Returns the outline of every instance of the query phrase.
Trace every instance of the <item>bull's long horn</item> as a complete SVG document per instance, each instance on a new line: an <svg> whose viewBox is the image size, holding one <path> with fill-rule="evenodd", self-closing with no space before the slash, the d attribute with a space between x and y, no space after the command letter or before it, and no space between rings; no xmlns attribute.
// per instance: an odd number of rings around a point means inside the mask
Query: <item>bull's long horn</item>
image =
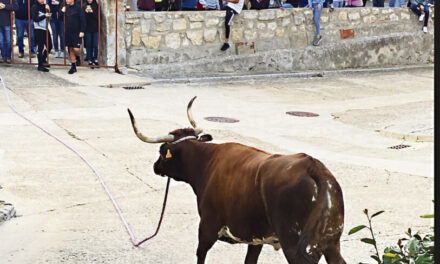
<svg viewBox="0 0 440 264"><path fill-rule="evenodd" d="M170 142L174 141L174 136L172 135L167 135L159 137L148 137L144 136L141 132L138 131L136 124L135 119L133 115L129 109L127 109L130 117L133 129L138 138L143 141L149 143L157 143Z"/></svg>
<svg viewBox="0 0 440 264"><path fill-rule="evenodd" d="M201 128L197 128L197 126L193 118L191 108L194 101L197 97L198 96L194 96L190 101L187 107L187 114L189 121L193 127L196 134L197 135L201 133L202 133L203 130Z"/></svg>

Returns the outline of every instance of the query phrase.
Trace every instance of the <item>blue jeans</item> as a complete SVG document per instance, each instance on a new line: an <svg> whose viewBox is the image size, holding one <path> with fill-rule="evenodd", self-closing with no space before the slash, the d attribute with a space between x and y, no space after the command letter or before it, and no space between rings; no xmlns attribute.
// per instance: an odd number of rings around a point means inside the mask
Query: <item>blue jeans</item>
<svg viewBox="0 0 440 264"><path fill-rule="evenodd" d="M343 1L334 1L333 3L333 7L336 8L342 8L343 6Z"/></svg>
<svg viewBox="0 0 440 264"><path fill-rule="evenodd" d="M424 26L426 26L428 25L429 15L429 7L428 5L424 5L424 15L425 13L424 22ZM421 13L421 11L417 9L418 5L412 4L412 2L410 7L412 11L420 17Z"/></svg>
<svg viewBox="0 0 440 264"><path fill-rule="evenodd" d="M11 26L0 26L0 48L2 56L5 59L11 59Z"/></svg>
<svg viewBox="0 0 440 264"><path fill-rule="evenodd" d="M50 26L51 24L53 42L55 51L57 52L58 50L63 51L64 51L64 33L63 22L62 20L52 19L50 21ZM60 41L60 45L57 44L59 44L58 39L58 37Z"/></svg>
<svg viewBox="0 0 440 264"><path fill-rule="evenodd" d="M373 0L373 7L384 7L384 0ZM392 1L396 1L394 0L389 0Z"/></svg>
<svg viewBox="0 0 440 264"><path fill-rule="evenodd" d="M31 52L36 54L35 50L35 46L34 29L33 20L30 21L31 22L31 32L29 35L29 22L28 20L26 20L16 19L15 22L17 30L17 39L19 51L19 53L23 54L24 52L24 34L25 30L28 34L28 37L31 36Z"/></svg>
<svg viewBox="0 0 440 264"><path fill-rule="evenodd" d="M312 5L314 12L314 19L316 30L316 35L320 35L320 18L322 11L323 7L321 4L321 8L322 9L318 10L318 5L320 4L312 4Z"/></svg>
<svg viewBox="0 0 440 264"><path fill-rule="evenodd" d="M390 0L389 3L389 7L402 7L406 2L406 0Z"/></svg>
<svg viewBox="0 0 440 264"><path fill-rule="evenodd" d="M85 32L85 40L87 55L85 60L91 61L93 62L97 60L98 52L98 32Z"/></svg>

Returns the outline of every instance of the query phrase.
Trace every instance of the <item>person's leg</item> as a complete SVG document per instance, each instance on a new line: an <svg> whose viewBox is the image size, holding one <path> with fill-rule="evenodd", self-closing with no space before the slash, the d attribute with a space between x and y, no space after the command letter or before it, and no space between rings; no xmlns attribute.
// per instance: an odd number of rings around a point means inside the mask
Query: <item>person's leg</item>
<svg viewBox="0 0 440 264"><path fill-rule="evenodd" d="M428 5L424 5L424 16L425 14L424 21L424 27L427 27L429 19L429 7Z"/></svg>
<svg viewBox="0 0 440 264"><path fill-rule="evenodd" d="M320 18L322 11L322 5L321 8L318 8L319 4L312 4L313 9L314 13L314 20L316 31L316 35L313 41L313 45L317 47L320 43L322 38L320 32Z"/></svg>
<svg viewBox="0 0 440 264"><path fill-rule="evenodd" d="M384 7L384 0L378 0L378 7Z"/></svg>
<svg viewBox="0 0 440 264"><path fill-rule="evenodd" d="M318 8L318 4L313 4L314 17L314 21L316 30L316 34L319 38L320 34L320 18L322 10L322 5L319 11Z"/></svg>
<svg viewBox="0 0 440 264"><path fill-rule="evenodd" d="M30 34L31 41L31 51L33 54L37 53L36 50L36 42L34 28L34 24L33 20L30 20L31 26L31 32L29 33L28 31L28 37ZM27 28L29 27L28 25Z"/></svg>
<svg viewBox="0 0 440 264"><path fill-rule="evenodd" d="M24 51L24 43L23 43L25 27L26 27L27 21L19 19L16 19L15 21L17 33L17 41L19 52L19 57L23 57Z"/></svg>
<svg viewBox="0 0 440 264"><path fill-rule="evenodd" d="M60 52L59 56L63 58L64 58L65 45L64 40L64 28L63 21L59 20L57 20L56 23L59 35L60 43Z"/></svg>
<svg viewBox="0 0 440 264"><path fill-rule="evenodd" d="M36 29L34 32L35 34L35 38L36 44L38 48L37 52L38 64L38 71L46 72L50 71L48 69L44 67L45 60L44 57L44 49L46 40L45 35L46 37L45 30L40 30Z"/></svg>
<svg viewBox="0 0 440 264"><path fill-rule="evenodd" d="M225 26L225 40L223 45L221 48L222 51L225 51L230 47L228 43L230 34L230 27L232 23L232 19L233 19L235 13L234 12L230 7L226 7Z"/></svg>
<svg viewBox="0 0 440 264"><path fill-rule="evenodd" d="M5 49L5 55L4 57L9 60L11 59L11 26L6 26L4 27L4 31Z"/></svg>
<svg viewBox="0 0 440 264"><path fill-rule="evenodd" d="M389 3L389 7L394 7L395 5L395 0L390 0Z"/></svg>
<svg viewBox="0 0 440 264"><path fill-rule="evenodd" d="M70 74L72 74L76 72L77 71L76 68L77 56L79 56L80 50L79 48L69 47L69 50L71 62L71 69L67 72Z"/></svg>
<svg viewBox="0 0 440 264"><path fill-rule="evenodd" d="M92 41L93 39L92 34L94 34L90 32L86 32L85 34L85 38L86 54L87 52L85 60L90 62L89 63L90 65L93 61L92 60Z"/></svg>
<svg viewBox="0 0 440 264"><path fill-rule="evenodd" d="M93 61L97 66L98 64L98 32L94 32L93 35L93 39L92 43L93 47L93 55L92 59L93 57Z"/></svg>
<svg viewBox="0 0 440 264"><path fill-rule="evenodd" d="M421 11L419 10L417 5L411 3L410 9L419 17L420 17L421 13Z"/></svg>
<svg viewBox="0 0 440 264"><path fill-rule="evenodd" d="M5 50L4 52L5 46L4 29L5 26L0 26L0 49L2 57L3 58L5 58Z"/></svg>
<svg viewBox="0 0 440 264"><path fill-rule="evenodd" d="M50 19L50 25L52 30L53 44L55 49L56 55L58 55L59 45L58 38L59 34L58 33L57 20L55 19Z"/></svg>

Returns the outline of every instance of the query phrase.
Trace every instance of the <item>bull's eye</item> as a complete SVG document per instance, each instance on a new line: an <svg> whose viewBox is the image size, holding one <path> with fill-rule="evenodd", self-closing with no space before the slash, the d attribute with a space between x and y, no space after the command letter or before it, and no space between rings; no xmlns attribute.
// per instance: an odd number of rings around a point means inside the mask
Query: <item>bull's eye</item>
<svg viewBox="0 0 440 264"><path fill-rule="evenodd" d="M172 158L172 153L171 155L170 149L168 149L166 155L166 157L167 159Z"/></svg>

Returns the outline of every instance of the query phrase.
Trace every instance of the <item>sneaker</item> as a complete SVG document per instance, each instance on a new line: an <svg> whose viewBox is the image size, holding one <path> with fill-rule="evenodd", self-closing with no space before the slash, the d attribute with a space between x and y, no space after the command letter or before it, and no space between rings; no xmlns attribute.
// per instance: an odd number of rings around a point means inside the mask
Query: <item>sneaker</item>
<svg viewBox="0 0 440 264"><path fill-rule="evenodd" d="M97 60L96 60L92 63L97 66L99 65L99 64Z"/></svg>
<svg viewBox="0 0 440 264"><path fill-rule="evenodd" d="M89 66L92 66L89 68L94 69L94 67L93 66L94 64L91 59L88 63Z"/></svg>
<svg viewBox="0 0 440 264"><path fill-rule="evenodd" d="M59 56L59 52L57 51L55 51L55 57L58 58Z"/></svg>
<svg viewBox="0 0 440 264"><path fill-rule="evenodd" d="M425 15L423 14L422 13L419 17L419 21L422 22L424 19Z"/></svg>
<svg viewBox="0 0 440 264"><path fill-rule="evenodd" d="M224 43L222 47L221 46L221 51L225 51L231 46L227 43Z"/></svg>
<svg viewBox="0 0 440 264"><path fill-rule="evenodd" d="M18 58L23 58L24 57L24 53L19 53Z"/></svg>
<svg viewBox="0 0 440 264"><path fill-rule="evenodd" d="M43 66L38 66L38 71L47 72L49 72L49 69L48 69Z"/></svg>
<svg viewBox="0 0 440 264"><path fill-rule="evenodd" d="M315 37L312 44L315 46L319 46L322 39L322 36L319 37L319 39L316 35Z"/></svg>
<svg viewBox="0 0 440 264"><path fill-rule="evenodd" d="M11 60L9 57L8 59L4 59L4 62L8 64L11 64Z"/></svg>
<svg viewBox="0 0 440 264"><path fill-rule="evenodd" d="M65 52L61 51L59 53L59 58L64 58L64 53Z"/></svg>
<svg viewBox="0 0 440 264"><path fill-rule="evenodd" d="M425 25L422 29L422 30L424 33L428 33L428 30L426 26Z"/></svg>

